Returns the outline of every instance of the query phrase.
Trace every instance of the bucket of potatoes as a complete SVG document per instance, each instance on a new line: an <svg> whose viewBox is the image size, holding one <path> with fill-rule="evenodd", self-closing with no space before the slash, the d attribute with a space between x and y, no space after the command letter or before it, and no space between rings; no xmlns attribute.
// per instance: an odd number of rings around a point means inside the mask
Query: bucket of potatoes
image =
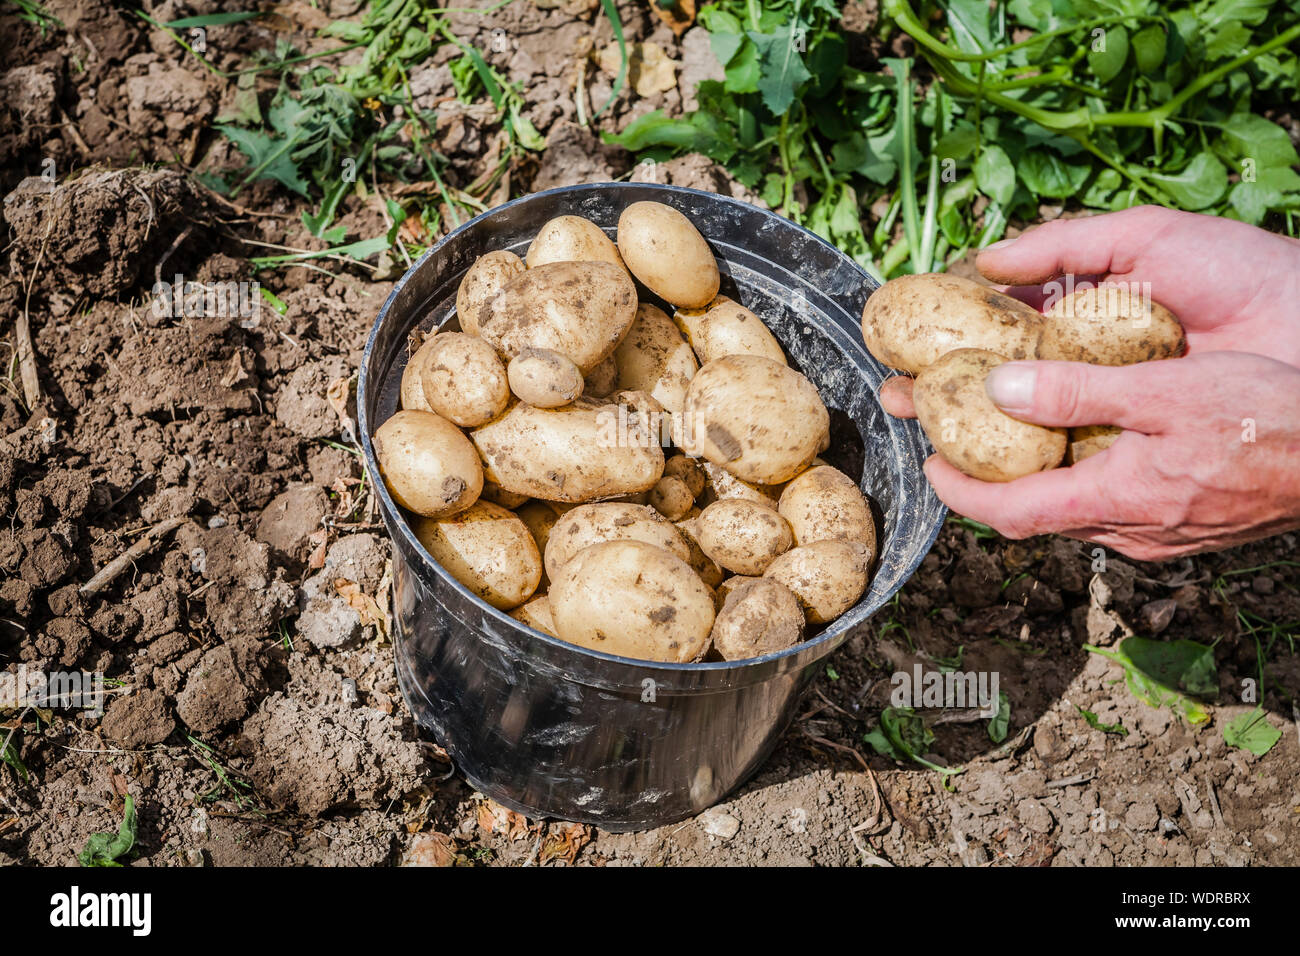
<svg viewBox="0 0 1300 956"><path fill-rule="evenodd" d="M745 660L789 649L854 606L866 591L876 551L876 527L868 501L854 480L821 459L830 443L830 416L815 386L789 364L780 344L756 314L720 293L720 270L707 242L687 216L669 204L640 200L622 210L613 241L596 223L576 215L562 215L542 225L522 258L504 248L486 252L466 271L455 298L459 331L437 331L415 341L400 382L400 407L371 436L381 477L394 500L414 515L411 530L432 559L471 592L527 626L578 647L636 660L678 663ZM672 310L640 300L635 279Z"/></svg>

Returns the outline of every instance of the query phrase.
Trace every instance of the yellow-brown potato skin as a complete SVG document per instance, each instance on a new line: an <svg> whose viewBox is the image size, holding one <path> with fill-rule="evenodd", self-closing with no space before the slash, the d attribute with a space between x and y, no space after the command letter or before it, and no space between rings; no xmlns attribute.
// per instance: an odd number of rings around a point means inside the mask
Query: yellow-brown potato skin
<svg viewBox="0 0 1300 956"><path fill-rule="evenodd" d="M448 516L467 509L477 501L483 488L483 468L473 445L459 428L432 411L401 410L384 422L374 433L373 443L382 478L395 501L404 508L425 516Z"/></svg>
<svg viewBox="0 0 1300 956"><path fill-rule="evenodd" d="M603 399L608 397L617 389L618 368L615 356L611 354L584 375L584 384L581 396L591 399Z"/></svg>
<svg viewBox="0 0 1300 956"><path fill-rule="evenodd" d="M671 319L655 305L641 303L631 328L614 353L618 371L618 388L644 391L651 395L670 413L679 413L682 409L689 384L698 367L695 356Z"/></svg>
<svg viewBox="0 0 1300 956"><path fill-rule="evenodd" d="M525 264L516 254L502 250L487 253L476 260L463 278L456 297L456 311L461 331L471 335L479 335L479 314L481 307L512 279L525 271Z"/></svg>
<svg viewBox="0 0 1300 956"><path fill-rule="evenodd" d="M677 307L700 308L709 304L719 292L720 276L716 261L706 241L689 219L675 208L656 202L644 201L631 204L620 215L617 236L618 249L627 268L654 293Z"/></svg>
<svg viewBox="0 0 1300 956"><path fill-rule="evenodd" d="M511 359L507 367L507 374L510 390L522 401L535 407L548 408L560 407L569 404L583 393L584 385L583 377L577 366L565 356L551 350L530 348L523 351Z"/></svg>
<svg viewBox="0 0 1300 956"><path fill-rule="evenodd" d="M705 554L722 567L736 574L761 575L776 557L788 550L794 543L789 525L776 511L754 502L740 499L728 499L709 504L696 520L699 543Z"/></svg>
<svg viewBox="0 0 1300 956"><path fill-rule="evenodd" d="M523 603L534 593L541 579L542 563L532 536L522 520L513 513L489 502L479 501L465 511L451 517L418 519L412 526L417 538L434 559L453 577L471 591L498 609L509 610Z"/></svg>
<svg viewBox="0 0 1300 956"><path fill-rule="evenodd" d="M664 475L648 493L647 503L670 521L678 521L685 517L694 505L694 498L685 482L679 477Z"/></svg>
<svg viewBox="0 0 1300 956"><path fill-rule="evenodd" d="M871 558L870 552L862 543L838 541L821 541L794 548L774 560L763 576L780 582L795 594L804 610L808 623L816 625L828 623L855 605L866 589Z"/></svg>
<svg viewBox="0 0 1300 956"><path fill-rule="evenodd" d="M534 597L510 612L510 616L526 625L553 637L557 637L548 597L545 593Z"/></svg>
<svg viewBox="0 0 1300 956"><path fill-rule="evenodd" d="M782 485L746 482L736 477L720 466L701 459L689 459L699 462L706 476L706 486L701 495L697 496L701 505L706 506L718 500L737 498L754 501L777 510Z"/></svg>
<svg viewBox="0 0 1300 956"><path fill-rule="evenodd" d="M1069 446L1066 458L1067 464L1074 464L1109 448L1124 430L1120 427L1104 425L1082 426L1069 429Z"/></svg>
<svg viewBox="0 0 1300 956"><path fill-rule="evenodd" d="M891 280L870 294L863 311L862 330L864 341L872 355L886 365L916 375L950 351L961 348L978 348L992 351L1012 360L1038 358L1044 327L1043 318L1035 309L1012 297L965 278L943 274L906 275Z"/></svg>
<svg viewBox="0 0 1300 956"><path fill-rule="evenodd" d="M1118 366L1175 357L1182 354L1186 344L1183 326L1170 310L1137 294L1126 284L1104 284L1079 289L1055 302L1046 312L1044 333L1039 358Z"/></svg>
<svg viewBox="0 0 1300 956"><path fill-rule="evenodd" d="M913 399L918 419L937 452L964 474L984 481L1003 482L1059 466L1066 452L1067 434L1064 428L1049 428L1017 420L1003 413L986 394L985 379L991 370L1006 360L1001 356L984 350L961 349L948 353L917 376L913 389Z"/></svg>
<svg viewBox="0 0 1300 956"><path fill-rule="evenodd" d="M561 568L548 593L557 635L567 642L601 652L635 659L681 663L697 660L707 648L715 613L711 592L685 562L669 552L638 540L606 541L582 550Z"/></svg>
<svg viewBox="0 0 1300 956"><path fill-rule="evenodd" d="M492 346L479 337L457 332L442 332L430 338L412 360L420 360L419 377L425 400L431 409L460 427L474 427L492 420L505 410L510 394L506 371Z"/></svg>
<svg viewBox="0 0 1300 956"><path fill-rule="evenodd" d="M734 661L763 656L792 647L804 638L805 616L795 594L777 580L761 578L740 578L735 586L730 588L712 628L711 641L714 648L725 660Z"/></svg>
<svg viewBox="0 0 1300 956"><path fill-rule="evenodd" d="M552 580L561 568L579 552L597 543L615 540L638 540L665 550L685 561L691 556L688 547L674 524L648 506L619 502L599 502L574 508L558 519L550 530L544 554L545 569Z"/></svg>
<svg viewBox="0 0 1300 956"><path fill-rule="evenodd" d="M783 489L777 510L790 525L796 546L822 540L857 541L867 546L874 556L876 545L875 523L867 499L851 478L831 466L821 465L809 469L790 481Z"/></svg>
<svg viewBox="0 0 1300 956"><path fill-rule="evenodd" d="M722 299L712 304L700 319L692 321L689 342L701 365L728 355L750 354L762 356L784 365L788 363L779 342L757 315L737 302L727 299Z"/></svg>
<svg viewBox="0 0 1300 956"><path fill-rule="evenodd" d="M554 262L569 261L605 261L623 268L623 262L616 247L599 226L589 220L578 216L564 215L553 219L544 224L528 248L525 259L526 264L529 269Z"/></svg>

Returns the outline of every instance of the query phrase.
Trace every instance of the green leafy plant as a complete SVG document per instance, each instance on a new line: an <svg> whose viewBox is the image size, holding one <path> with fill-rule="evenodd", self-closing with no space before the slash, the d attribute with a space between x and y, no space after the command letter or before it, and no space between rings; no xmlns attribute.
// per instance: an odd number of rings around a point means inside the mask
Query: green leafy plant
<svg viewBox="0 0 1300 956"><path fill-rule="evenodd" d="M1135 698L1153 707L1168 706L1194 726L1208 721L1209 715L1193 696L1208 697L1217 693L1218 683L1212 647L1188 640L1164 642L1134 636L1125 639L1113 650L1085 644L1084 649L1119 663L1124 668L1126 685Z"/></svg>
<svg viewBox="0 0 1300 956"><path fill-rule="evenodd" d="M1123 736L1127 736L1129 732L1122 722L1108 723L1103 723L1096 713L1075 705L1080 714L1093 729L1101 730L1105 733Z"/></svg>
<svg viewBox="0 0 1300 956"><path fill-rule="evenodd" d="M1262 708L1257 707L1254 711L1242 715L1226 724L1223 729L1224 740L1230 746L1245 750L1257 756L1262 756L1270 751L1281 738L1282 732L1269 723Z"/></svg>
<svg viewBox="0 0 1300 956"><path fill-rule="evenodd" d="M864 739L878 754L889 757L901 763L912 761L938 773L945 779L964 772L964 768L943 767L920 756L928 751L935 739L934 733L913 709L889 707L882 711L878 727L864 735Z"/></svg>
<svg viewBox="0 0 1300 956"><path fill-rule="evenodd" d="M100 832L91 834L84 848L78 856L78 861L82 867L118 867L122 865L118 861L130 851L135 844L137 833L137 818L133 799L128 793L124 800L123 818L117 834Z"/></svg>
<svg viewBox="0 0 1300 956"><path fill-rule="evenodd" d="M996 714L989 719L987 727L988 736L992 742L1000 744L1006 739L1009 731L1011 707L1008 695L1003 692L999 692L999 706Z"/></svg>

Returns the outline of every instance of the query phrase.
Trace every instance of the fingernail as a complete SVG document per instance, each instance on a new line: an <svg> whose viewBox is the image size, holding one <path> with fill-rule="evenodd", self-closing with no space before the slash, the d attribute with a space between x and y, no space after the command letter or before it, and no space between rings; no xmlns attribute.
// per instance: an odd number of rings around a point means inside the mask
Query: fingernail
<svg viewBox="0 0 1300 956"><path fill-rule="evenodd" d="M1015 238L1006 238L986 246L982 251L992 251L1007 247L1015 242Z"/></svg>
<svg viewBox="0 0 1300 956"><path fill-rule="evenodd" d="M992 401L1004 411L1011 413L1026 413L1032 411L1037 372L1032 364L1011 362L997 366L987 374L985 384L986 392Z"/></svg>

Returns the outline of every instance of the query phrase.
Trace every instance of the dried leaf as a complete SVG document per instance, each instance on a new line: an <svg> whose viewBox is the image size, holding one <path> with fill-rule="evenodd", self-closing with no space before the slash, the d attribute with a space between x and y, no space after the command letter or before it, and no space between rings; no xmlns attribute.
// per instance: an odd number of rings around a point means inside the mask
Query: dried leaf
<svg viewBox="0 0 1300 956"><path fill-rule="evenodd" d="M241 350L236 349L232 354L227 370L220 380L221 387L230 388L240 382L248 380L249 376L243 366Z"/></svg>
<svg viewBox="0 0 1300 956"><path fill-rule="evenodd" d="M308 561L308 567L312 570L320 570L324 565L327 556L329 533L327 529L321 529L308 535L308 540L314 547Z"/></svg>
<svg viewBox="0 0 1300 956"><path fill-rule="evenodd" d="M560 858L570 865L574 863L579 852L591 839L591 833L587 826L577 823L553 824L549 829L540 851L539 860L543 863Z"/></svg>
<svg viewBox="0 0 1300 956"><path fill-rule="evenodd" d="M404 867L452 867L461 861L450 835L438 832L427 832L415 836L399 864Z"/></svg>
<svg viewBox="0 0 1300 956"><path fill-rule="evenodd" d="M648 97L676 88L676 70L679 65L677 61L670 59L660 45L650 42L628 45L628 80L639 96ZM598 60L601 70L612 77L617 76L621 63L621 57L617 43L611 43L601 51Z"/></svg>
<svg viewBox="0 0 1300 956"><path fill-rule="evenodd" d="M359 585L345 578L339 578L334 581L335 589L339 596L345 599L352 608L358 613L363 626L376 626L382 633L387 634L387 621L375 600L363 592Z"/></svg>
<svg viewBox="0 0 1300 956"><path fill-rule="evenodd" d="M679 37L693 24L696 12L695 0L677 0L670 9L663 8L654 0L650 0L650 6L663 22L668 25L675 35Z"/></svg>
<svg viewBox="0 0 1300 956"><path fill-rule="evenodd" d="M521 839L528 834L528 821L523 815L508 809L488 798L478 806L477 817L479 826L491 833L499 833L514 841Z"/></svg>

